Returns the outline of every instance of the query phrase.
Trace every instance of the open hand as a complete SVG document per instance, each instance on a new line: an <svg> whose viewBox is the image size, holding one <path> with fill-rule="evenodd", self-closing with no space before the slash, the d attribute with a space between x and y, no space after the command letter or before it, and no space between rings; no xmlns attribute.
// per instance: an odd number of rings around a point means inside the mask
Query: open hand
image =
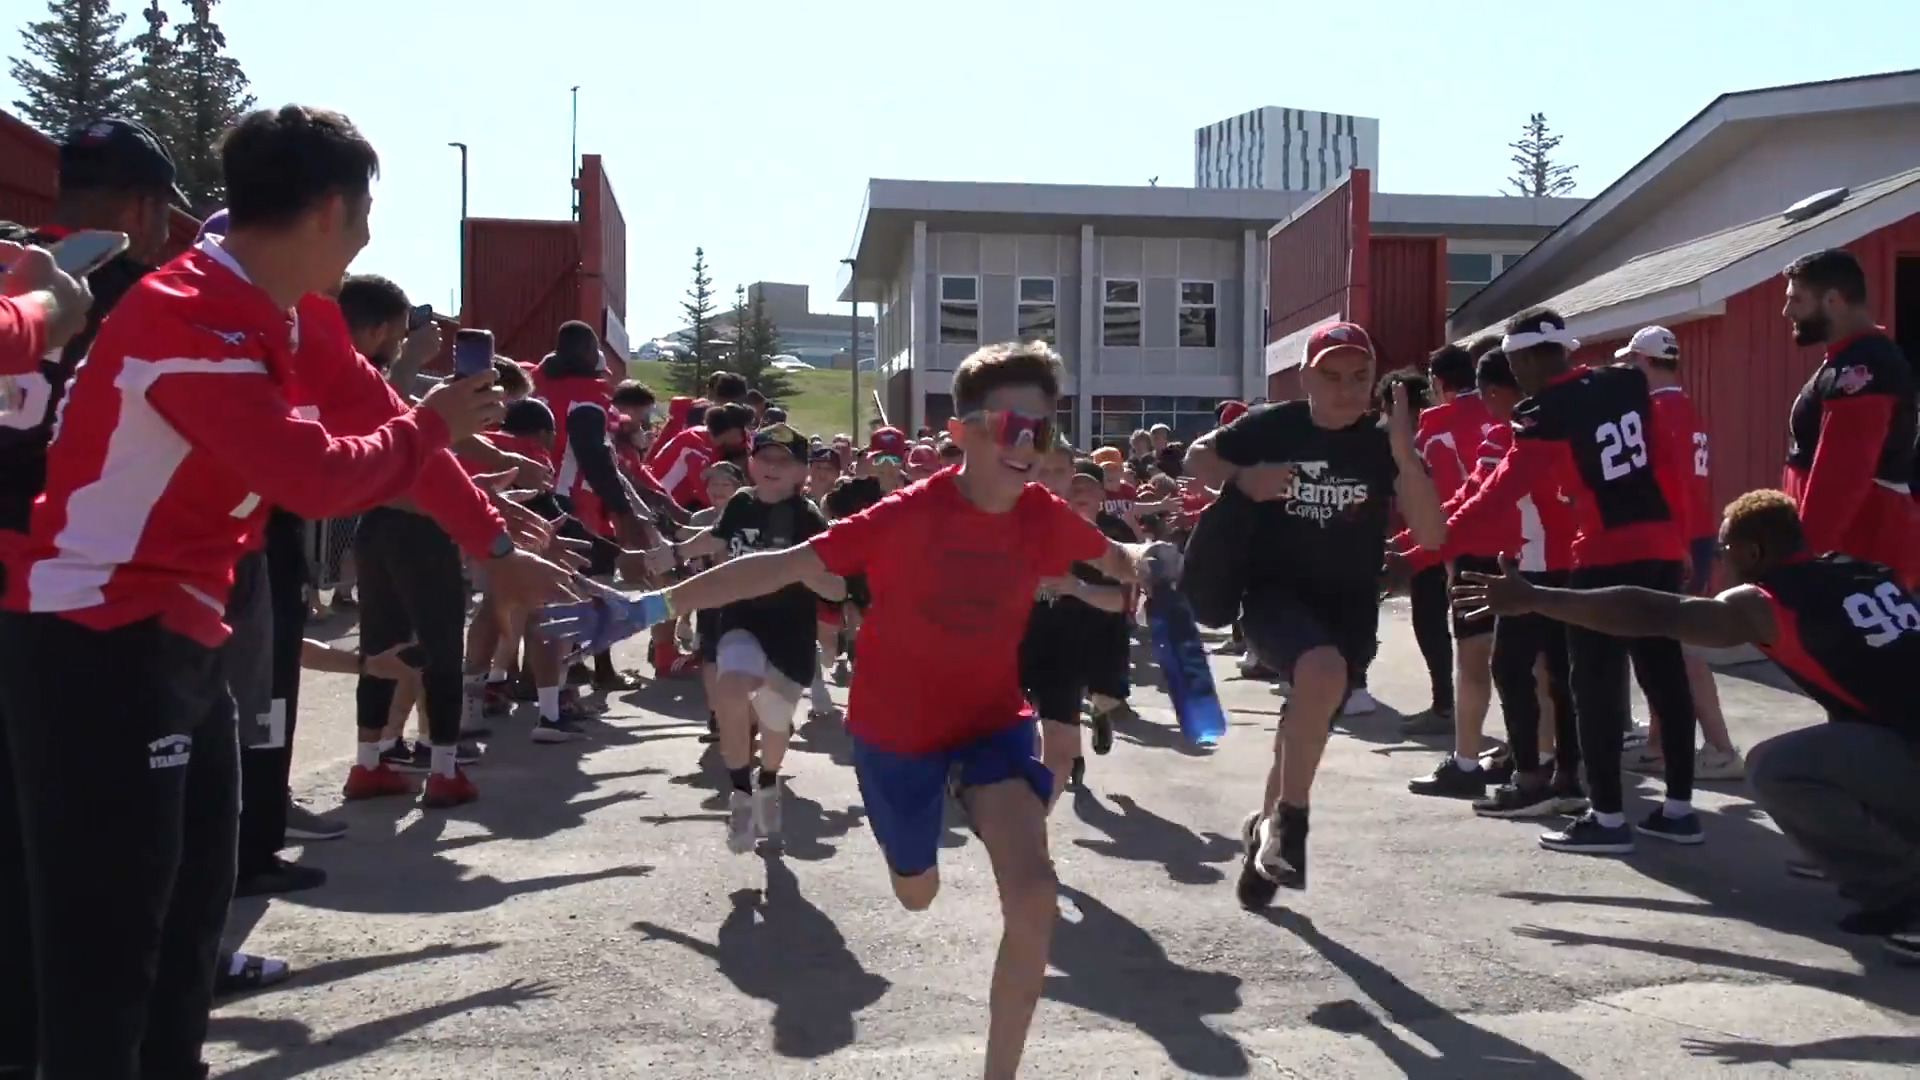
<svg viewBox="0 0 1920 1080"><path fill-rule="evenodd" d="M406 650L417 647L416 642L405 642L380 653L366 657L364 663L364 673L372 677L391 681L400 680L417 673L418 669L407 663L400 655Z"/></svg>
<svg viewBox="0 0 1920 1080"><path fill-rule="evenodd" d="M479 374L439 383L423 397L418 408L438 413L446 425L452 441L457 441L498 425L504 411L504 396L495 383L494 373L490 369Z"/></svg>
<svg viewBox="0 0 1920 1080"><path fill-rule="evenodd" d="M1451 590L1453 607L1467 618L1477 618L1486 615L1524 615L1532 610L1534 588L1519 572L1516 563L1510 555L1501 555L1499 559L1500 573L1496 575L1470 570L1460 572L1458 582Z"/></svg>

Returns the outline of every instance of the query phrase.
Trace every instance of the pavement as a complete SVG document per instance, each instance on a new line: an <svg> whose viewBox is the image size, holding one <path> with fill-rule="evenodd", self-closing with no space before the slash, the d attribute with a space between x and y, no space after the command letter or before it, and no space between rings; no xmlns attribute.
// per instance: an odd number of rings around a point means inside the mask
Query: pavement
<svg viewBox="0 0 1920 1080"><path fill-rule="evenodd" d="M1404 781L1438 763L1441 740L1402 740L1392 709L1341 722L1316 785L1310 888L1259 916L1235 905L1236 822L1258 799L1281 699L1264 682L1223 681L1233 727L1214 754L1184 747L1142 650L1134 699L1143 719L1123 727L1111 756L1090 759L1088 791L1064 797L1050 821L1062 914L1022 1076L1042 1078L1144 1077L1447 1078L1913 1077L1920 1066L1920 974L1832 927L1846 908L1829 886L1784 875L1787 845L1738 784L1710 785L1698 795L1709 841L1696 849L1646 842L1629 858L1550 854L1535 843L1540 824L1478 820L1464 805L1409 796ZM728 855L723 842L721 775L696 739L705 718L696 682L677 681L618 696L588 742L532 746L524 716L503 723L474 774L483 799L452 813L424 814L408 800L337 806L354 739L350 679L307 673L297 735L296 794L352 823L349 838L288 852L332 875L323 889L235 906L230 936L299 969L282 988L225 1004L214 1016L208 1057L229 1080L344 1078L642 1077L977 1078L999 913L983 848L960 826L948 830L939 901L922 915L899 909L867 828L838 721L804 723L790 759L785 856ZM1741 746L1822 718L1761 665L1720 674L1721 697ZM1427 678L1403 610L1389 611L1371 687L1388 707L1424 708ZM351 624L333 620L314 629L351 641ZM1632 797L1649 806L1659 787L1643 780Z"/></svg>

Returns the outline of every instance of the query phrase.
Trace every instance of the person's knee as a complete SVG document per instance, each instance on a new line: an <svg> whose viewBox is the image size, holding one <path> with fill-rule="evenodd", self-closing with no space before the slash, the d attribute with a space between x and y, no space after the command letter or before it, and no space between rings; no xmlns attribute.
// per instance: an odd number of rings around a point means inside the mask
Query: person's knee
<svg viewBox="0 0 1920 1080"><path fill-rule="evenodd" d="M911 912L925 911L932 905L939 891L940 882L937 868L930 868L917 874L903 875L896 872L892 877L893 890L902 907Z"/></svg>
<svg viewBox="0 0 1920 1080"><path fill-rule="evenodd" d="M1347 662L1336 647L1325 645L1306 650L1294 663L1292 683L1296 696L1303 693L1341 696L1347 689L1349 672Z"/></svg>
<svg viewBox="0 0 1920 1080"><path fill-rule="evenodd" d="M1001 901L1004 917L1009 927L1032 929L1050 927L1057 911L1057 880L1051 862L1041 855L1007 871L1001 885Z"/></svg>
<svg viewBox="0 0 1920 1080"><path fill-rule="evenodd" d="M1758 795L1776 791L1786 778L1795 756L1791 747L1782 747L1782 743L1790 739L1793 732L1764 740L1750 748L1746 757L1746 772L1749 785Z"/></svg>

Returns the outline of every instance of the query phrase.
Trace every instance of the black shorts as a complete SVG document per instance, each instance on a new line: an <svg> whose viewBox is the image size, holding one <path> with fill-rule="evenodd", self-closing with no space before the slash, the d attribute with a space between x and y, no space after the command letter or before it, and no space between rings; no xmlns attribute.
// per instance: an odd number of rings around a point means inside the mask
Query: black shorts
<svg viewBox="0 0 1920 1080"><path fill-rule="evenodd" d="M717 662L717 645L721 634L718 609L702 609L693 614L698 654L705 663L712 664Z"/></svg>
<svg viewBox="0 0 1920 1080"><path fill-rule="evenodd" d="M1457 641L1491 634L1495 627L1495 617L1490 613L1470 618L1463 615L1462 610L1450 604L1449 609L1453 636ZM1454 559L1453 570L1455 578L1463 571L1471 571L1497 575L1500 571L1497 558L1481 556L1464 555Z"/></svg>
<svg viewBox="0 0 1920 1080"><path fill-rule="evenodd" d="M1295 663L1307 652L1323 646L1333 646L1347 663L1350 684L1356 685L1376 653L1379 612L1376 590L1370 583L1366 589L1354 589L1350 595L1312 597L1271 589L1247 594L1239 624L1251 654L1263 665L1291 682Z"/></svg>
<svg viewBox="0 0 1920 1080"><path fill-rule="evenodd" d="M1089 669L1086 640L1071 630L1065 611L1036 609L1020 648L1020 670L1023 689L1040 719L1078 725L1086 695Z"/></svg>

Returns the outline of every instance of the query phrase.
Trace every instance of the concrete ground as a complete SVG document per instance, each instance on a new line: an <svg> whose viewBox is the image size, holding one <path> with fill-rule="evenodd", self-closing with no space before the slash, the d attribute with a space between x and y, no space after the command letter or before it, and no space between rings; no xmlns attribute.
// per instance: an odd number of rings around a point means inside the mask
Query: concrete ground
<svg viewBox="0 0 1920 1080"><path fill-rule="evenodd" d="M1235 727L1211 756L1186 750L1157 689L1135 690L1143 721L1124 727L1112 756L1091 760L1088 791L1065 798L1051 820L1062 902L1050 973L1022 1075L1040 1078L1147 1077L1447 1078L1912 1077L1920 1063L1920 974L1831 928L1845 908L1828 886L1785 876L1786 843L1735 784L1700 793L1709 841L1698 849L1644 842L1631 858L1590 858L1544 852L1537 824L1478 820L1462 805L1409 796L1404 781L1438 761L1439 741L1407 742L1389 710L1345 723L1329 748L1317 790L1311 888L1261 917L1235 905L1236 823L1259 792L1280 700L1265 683L1223 682ZM524 717L505 723L475 773L484 798L459 812L426 815L404 800L344 807L350 838L289 853L330 872L330 884L307 894L235 905L234 936L300 969L285 987L226 1005L215 1015L209 1054L223 1078L725 1077L934 1078L977 1076L998 913L981 845L957 828L943 853L943 895L928 914L899 910L868 832L838 722L807 723L791 757L785 858L726 854L717 776L696 739L704 714L694 682L676 682L621 697L587 743L531 746ZM335 811L352 744L351 681L309 673L300 718L295 789L317 809ZM1720 676L1722 697L1741 745L1821 718L1810 702L1738 672ZM1411 711L1426 705L1426 676L1403 614L1394 613L1371 681L1382 701Z"/></svg>

